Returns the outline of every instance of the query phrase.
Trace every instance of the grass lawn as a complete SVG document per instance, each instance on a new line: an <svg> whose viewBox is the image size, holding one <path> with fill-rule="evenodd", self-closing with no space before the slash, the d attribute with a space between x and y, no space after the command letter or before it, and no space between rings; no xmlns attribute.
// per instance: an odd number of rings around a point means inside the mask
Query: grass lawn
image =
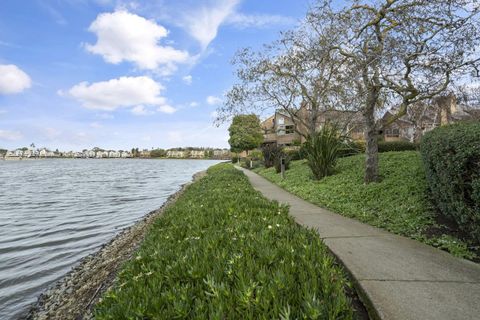
<svg viewBox="0 0 480 320"><path fill-rule="evenodd" d="M220 164L209 169L206 177L188 187L184 193L150 229L146 239L132 260L128 261L118 276L115 287L106 293L96 308L96 319L347 319L355 318L355 314L346 291L350 286L341 268L337 265L316 233L298 226L288 215L288 209L265 199L253 189L244 175L229 164Z"/></svg>
<svg viewBox="0 0 480 320"><path fill-rule="evenodd" d="M427 186L422 161L418 152L412 151L390 152L380 154L380 170L383 180L379 183L372 183L366 186L363 182L364 155L358 155L339 159L336 174L325 178L320 181L313 180L311 172L304 160L292 162L284 180L272 169L260 168L253 170L276 184L306 200L335 212L390 231L399 234L407 236L446 250L457 256L474 260L475 255L464 242L450 235L434 235L430 231L438 228L435 222L433 210L426 196Z"/></svg>

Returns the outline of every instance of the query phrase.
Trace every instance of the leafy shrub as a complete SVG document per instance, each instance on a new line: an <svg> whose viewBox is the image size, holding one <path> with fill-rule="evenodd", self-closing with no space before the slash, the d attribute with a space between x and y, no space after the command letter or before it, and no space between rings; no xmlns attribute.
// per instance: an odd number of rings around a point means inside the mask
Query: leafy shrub
<svg viewBox="0 0 480 320"><path fill-rule="evenodd" d="M244 168L251 169L255 169L260 167L264 164L263 163L262 161L252 157L245 157L247 158L243 158L241 162L241 166Z"/></svg>
<svg viewBox="0 0 480 320"><path fill-rule="evenodd" d="M232 156L231 159L232 164L233 163L237 163L239 159L239 157L237 156Z"/></svg>
<svg viewBox="0 0 480 320"><path fill-rule="evenodd" d="M426 134L421 143L421 151L425 167L429 189L432 200L436 206L444 215L454 219L460 228L470 234L473 240L480 242L480 123L462 123L438 128Z"/></svg>
<svg viewBox="0 0 480 320"><path fill-rule="evenodd" d="M340 149L340 151L338 157L346 157L356 155L360 153L364 153L365 151L365 142L363 141L359 141L345 140Z"/></svg>
<svg viewBox="0 0 480 320"><path fill-rule="evenodd" d="M261 150L252 150L249 155L249 157L253 160L263 160L263 155Z"/></svg>
<svg viewBox="0 0 480 320"><path fill-rule="evenodd" d="M264 160L264 164L266 168L269 168L274 166L277 155L282 149L283 148L279 147L276 143L265 143L267 144L263 144L261 148Z"/></svg>
<svg viewBox="0 0 480 320"><path fill-rule="evenodd" d="M297 147L298 148L293 149L285 150L285 152L291 161L301 160L305 158L304 151L303 153L302 149Z"/></svg>
<svg viewBox="0 0 480 320"><path fill-rule="evenodd" d="M409 151L416 150L418 149L418 145L414 143L407 141L381 141L379 142L378 143L378 151L380 152L401 151Z"/></svg>
<svg viewBox="0 0 480 320"><path fill-rule="evenodd" d="M284 147L278 145L274 143L270 143L262 145L262 150L264 161L264 165L266 168L275 167L277 173L281 172L281 159L284 158L285 160L285 170L288 170L290 161L289 155L285 152Z"/></svg>
<svg viewBox="0 0 480 320"><path fill-rule="evenodd" d="M304 149L308 165L313 173L315 179L319 180L329 175L333 174L337 160L346 144L347 138L341 135L336 127L328 124L326 124L317 132L308 138L304 145Z"/></svg>

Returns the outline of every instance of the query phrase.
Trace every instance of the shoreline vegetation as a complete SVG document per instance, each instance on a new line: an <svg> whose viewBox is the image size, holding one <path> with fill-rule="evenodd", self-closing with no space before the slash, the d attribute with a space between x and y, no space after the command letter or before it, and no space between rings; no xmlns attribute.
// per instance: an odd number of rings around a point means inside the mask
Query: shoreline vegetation
<svg viewBox="0 0 480 320"><path fill-rule="evenodd" d="M59 319L93 319L93 308L105 291L112 286L116 275L123 264L130 259L143 240L149 227L157 218L161 216L168 207L172 206L189 185L202 178L207 173L204 171L193 174L192 181L183 185L176 193L172 194L160 208L149 213L143 218L130 227L123 230L97 251L82 259L77 266L41 294L38 299L31 307L26 316L27 319L36 320Z"/></svg>
<svg viewBox="0 0 480 320"><path fill-rule="evenodd" d="M338 265L315 231L300 227L288 214L288 208L266 199L253 189L246 176L230 164L221 164L211 167L205 177L188 187L182 195L150 228L144 241L132 259L125 263L118 275L114 285L103 296L95 308L96 319L171 319L179 318L212 319L290 319L301 318L324 319L352 319L356 316L351 299L347 293L352 288L342 268Z"/></svg>
<svg viewBox="0 0 480 320"><path fill-rule="evenodd" d="M455 256L479 262L479 248L469 242L468 237L460 232L453 222L436 213L427 196L427 185L425 173L420 154L414 151L380 153L380 168L383 175L381 182L364 185L363 178L364 155L362 154L338 159L338 164L334 175L326 177L319 181L312 179L312 174L305 160L291 161L289 170L285 171L285 180L272 168L261 167L252 170L270 181L303 199L337 213L386 230L396 234L403 235L449 252Z"/></svg>
<svg viewBox="0 0 480 320"><path fill-rule="evenodd" d="M288 208L266 199L253 189L245 175L229 164L223 163L195 175L193 181L171 196L163 206L121 233L95 253L83 259L77 267L41 295L28 314L28 319L129 319L214 318L245 319L272 318L367 319L366 313L343 269L337 263L315 231L299 227L288 214Z"/></svg>

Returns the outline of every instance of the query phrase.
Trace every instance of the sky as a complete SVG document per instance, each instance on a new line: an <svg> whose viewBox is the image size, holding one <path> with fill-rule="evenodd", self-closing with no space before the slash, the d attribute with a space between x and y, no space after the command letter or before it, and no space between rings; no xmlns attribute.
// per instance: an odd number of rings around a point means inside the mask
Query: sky
<svg viewBox="0 0 480 320"><path fill-rule="evenodd" d="M234 70L231 61L236 51L244 47L260 48L264 44L277 39L280 31L294 28L305 15L309 4L307 0L164 0L127 1L113 0L1 0L0 17L0 148L12 149L34 144L38 147L65 150L79 150L97 147L108 149L195 147L228 147L228 124L217 127L212 124L216 109L222 102L224 93L235 83Z"/></svg>

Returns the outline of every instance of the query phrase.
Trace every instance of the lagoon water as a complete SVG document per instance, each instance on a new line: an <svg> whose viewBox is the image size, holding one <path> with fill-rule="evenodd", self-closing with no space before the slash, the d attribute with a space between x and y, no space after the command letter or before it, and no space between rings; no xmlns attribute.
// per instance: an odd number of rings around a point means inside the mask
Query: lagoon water
<svg viewBox="0 0 480 320"><path fill-rule="evenodd" d="M192 175L218 162L206 160L89 159L54 159L48 160L16 161L0 161L0 319L4 320L21 318L42 291L66 274L82 258L96 251L104 243L111 239L122 229L131 225L147 213L160 207L170 195L179 189L181 185L191 180Z"/></svg>

